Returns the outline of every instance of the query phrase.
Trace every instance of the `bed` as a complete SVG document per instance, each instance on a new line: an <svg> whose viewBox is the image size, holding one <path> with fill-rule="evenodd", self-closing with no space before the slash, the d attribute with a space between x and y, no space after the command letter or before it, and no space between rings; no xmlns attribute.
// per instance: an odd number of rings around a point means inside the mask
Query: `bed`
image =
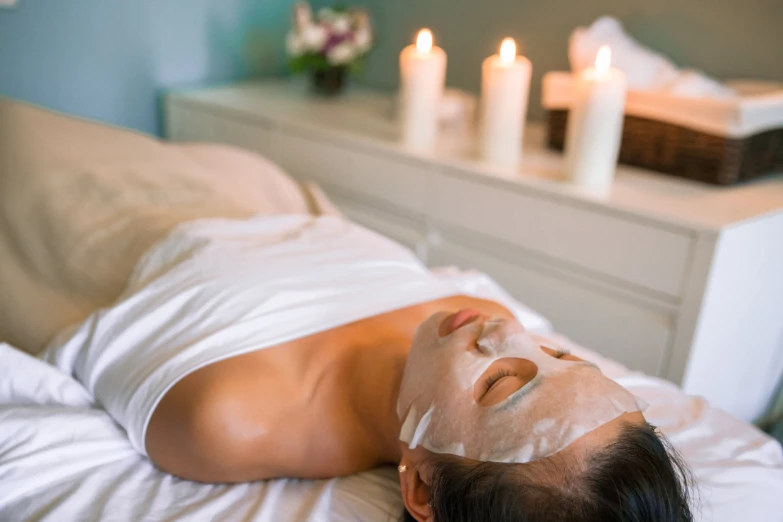
<svg viewBox="0 0 783 522"><path fill-rule="evenodd" d="M261 212L338 212L315 186L301 186L265 160L230 148L212 145L167 145L145 136L74 119L0 98L0 338L0 393L0 520L7 521L139 521L233 520L240 521L396 521L402 512L395 468L381 468L353 476L320 481L278 480L232 485L207 485L181 480L159 471L133 450L125 433L77 381L34 356L57 331L85 317L91 307L105 305L120 293L134 262L153 239L133 236L134 224L146 219L160 224L159 238L174 224L202 216L223 215L239 219ZM582 357L595 361L607 374L650 404L645 416L667 434L692 467L698 486L697 505L698 521L783 521L783 452L779 444L754 427L681 392L671 383L629 370L551 332L544 332ZM76 213L80 226L73 230L59 229L57 216L64 212ZM110 189L95 193L96 179L111 180ZM90 205L109 198L111 205Z"/></svg>

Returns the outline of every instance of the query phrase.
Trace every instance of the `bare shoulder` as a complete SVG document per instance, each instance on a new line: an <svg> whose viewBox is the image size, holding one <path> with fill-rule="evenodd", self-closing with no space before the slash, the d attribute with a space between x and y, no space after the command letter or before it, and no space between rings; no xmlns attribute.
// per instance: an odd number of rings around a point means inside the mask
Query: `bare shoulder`
<svg viewBox="0 0 783 522"><path fill-rule="evenodd" d="M372 457L366 457L367 437L357 419L346 394L341 372L349 366L340 359L346 356L342 351L326 349L327 337L319 335L295 342L231 358L208 366L189 375L177 383L163 398L153 414L146 436L146 450L158 468L183 478L204 482L240 482L279 477L320 478L346 474L373 467Z"/></svg>

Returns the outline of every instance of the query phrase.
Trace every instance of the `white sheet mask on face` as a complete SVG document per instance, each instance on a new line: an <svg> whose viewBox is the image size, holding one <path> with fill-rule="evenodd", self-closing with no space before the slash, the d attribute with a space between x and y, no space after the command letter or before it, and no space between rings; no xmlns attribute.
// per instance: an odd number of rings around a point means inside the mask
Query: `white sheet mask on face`
<svg viewBox="0 0 783 522"><path fill-rule="evenodd" d="M463 326L441 339L438 334L438 326L450 313L438 313L419 326L407 361L399 395L397 413L403 422L400 437L412 449L420 445L435 453L447 453L482 461L523 463L549 456L563 449L578 438L625 413L642 410L633 394L601 374L600 370L590 363L557 359L543 350L537 339L527 333L517 321L505 319L478 320ZM474 387L491 364L502 358L526 359L536 365L537 373L532 380L494 406L482 406L475 401Z"/></svg>

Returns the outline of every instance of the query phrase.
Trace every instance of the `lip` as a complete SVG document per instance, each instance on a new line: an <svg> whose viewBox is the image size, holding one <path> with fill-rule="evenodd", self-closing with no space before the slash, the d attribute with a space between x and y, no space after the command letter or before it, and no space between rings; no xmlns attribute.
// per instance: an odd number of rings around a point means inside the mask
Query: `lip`
<svg viewBox="0 0 783 522"><path fill-rule="evenodd" d="M439 325L438 332L441 337L444 337L452 333L461 327L472 322L478 318L484 316L481 312L474 309L466 308L467 309L462 309L446 317Z"/></svg>

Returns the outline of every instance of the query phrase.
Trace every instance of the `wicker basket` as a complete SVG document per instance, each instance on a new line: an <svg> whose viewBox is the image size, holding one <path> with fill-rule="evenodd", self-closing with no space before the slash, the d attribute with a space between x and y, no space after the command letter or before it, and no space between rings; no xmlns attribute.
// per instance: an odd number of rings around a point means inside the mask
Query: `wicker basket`
<svg viewBox="0 0 783 522"><path fill-rule="evenodd" d="M759 84L755 92L751 92L736 101L693 100L640 92L629 91L618 162L711 184L728 185L783 171L783 91ZM556 72L546 74L543 83L543 103L548 112L548 146L559 151L564 148L572 85L571 74ZM745 92L752 91L752 85L745 85Z"/></svg>
<svg viewBox="0 0 783 522"><path fill-rule="evenodd" d="M668 123L634 116L625 115L619 159L620 163L641 167L672 175L718 185L729 185L783 170L783 128L767 131L742 139L734 139L715 136ZM568 110L549 110L548 115L548 147L563 151L565 140Z"/></svg>

